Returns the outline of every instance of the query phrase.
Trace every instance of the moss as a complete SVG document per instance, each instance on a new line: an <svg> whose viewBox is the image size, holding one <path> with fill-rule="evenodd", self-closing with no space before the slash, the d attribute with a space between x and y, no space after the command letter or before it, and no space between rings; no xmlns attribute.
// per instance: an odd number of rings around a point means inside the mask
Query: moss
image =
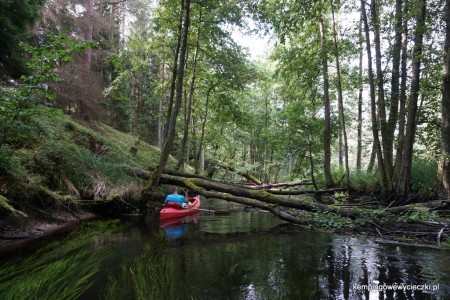
<svg viewBox="0 0 450 300"><path fill-rule="evenodd" d="M0 210L5 211L7 211L12 212L16 210L9 204L7 200L4 196L0 195Z"/></svg>
<svg viewBox="0 0 450 300"><path fill-rule="evenodd" d="M25 214L17 210L12 206L8 203L8 201L4 196L0 195L0 215L11 216L17 216L21 215L26 216Z"/></svg>
<svg viewBox="0 0 450 300"><path fill-rule="evenodd" d="M150 145L133 136L118 131L102 123L93 124L88 127L74 121L67 116L58 114L40 118L36 116L37 121L44 130L38 134L38 141L32 145L17 148L12 145L6 145L1 153L0 168L7 169L3 181L8 183L8 197L18 202L21 208L25 204L37 201L42 204L51 206L72 199L69 195L83 199L95 199L97 182L105 182L105 190L104 199L122 197L136 201L137 195L136 190L140 190L146 182L127 174L130 169L148 169L159 162L160 149ZM176 165L175 159L170 158L168 167ZM99 145L102 151L97 151Z"/></svg>

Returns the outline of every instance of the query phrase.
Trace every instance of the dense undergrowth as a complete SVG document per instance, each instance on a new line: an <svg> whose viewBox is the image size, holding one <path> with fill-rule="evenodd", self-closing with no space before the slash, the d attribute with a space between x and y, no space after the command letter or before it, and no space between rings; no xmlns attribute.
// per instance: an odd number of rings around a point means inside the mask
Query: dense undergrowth
<svg viewBox="0 0 450 300"><path fill-rule="evenodd" d="M5 197L0 206L2 212L12 211L10 206L22 210L33 204L44 208L62 204L57 202L77 199L90 200L100 202L117 198L136 207L140 205L140 192L144 183L140 180L129 175L128 171L133 168L147 168L154 164L159 156L159 149L139 140L135 137L120 132L102 123L93 123L88 127L74 121L69 117L58 111L49 109L28 118L27 123L28 131L21 136L17 134L0 148L0 194Z"/></svg>
<svg viewBox="0 0 450 300"><path fill-rule="evenodd" d="M424 202L438 199L439 183L437 175L438 162L437 157L430 157L422 155L417 155L413 157L413 163L411 171L410 188L411 193L407 202L412 203ZM381 190L380 180L375 168L374 172L369 172L365 170L350 170L350 179L351 189L360 193L365 193L369 200L371 195L378 195ZM340 180L336 183L339 185L344 185L344 168L334 167L332 171L333 178ZM387 201L392 200L388 197Z"/></svg>

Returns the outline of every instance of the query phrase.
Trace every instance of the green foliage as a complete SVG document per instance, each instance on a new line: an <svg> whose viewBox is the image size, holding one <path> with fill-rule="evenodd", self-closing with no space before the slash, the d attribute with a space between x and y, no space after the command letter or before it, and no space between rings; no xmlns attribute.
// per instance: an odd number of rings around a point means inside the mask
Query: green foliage
<svg viewBox="0 0 450 300"><path fill-rule="evenodd" d="M34 72L29 76L22 76L21 78L24 83L29 85L29 86L45 96L49 99L53 99L53 95L47 91L45 87L38 85L52 81L58 81L61 79L54 73L57 65L72 61L74 53L80 52L85 49L97 45L93 42L84 42L73 39L69 39L66 35L60 33L56 35L50 33L42 38L42 42L37 46L32 46L24 43L20 43L21 48L28 54L30 58L27 62L27 67Z"/></svg>
<svg viewBox="0 0 450 300"><path fill-rule="evenodd" d="M391 222L399 221L400 220L398 215L391 214L387 212L383 209L382 208L380 209L376 209L361 213L362 217L357 219L355 222L358 225L362 225L367 224L374 220L378 223L381 224L387 223L388 224Z"/></svg>
<svg viewBox="0 0 450 300"><path fill-rule="evenodd" d="M0 149L0 191L10 199L22 203L32 200L39 195L38 191L42 186L54 191L73 195L79 193L83 199L105 199L113 195L126 195L125 201L131 202L140 200L138 192L144 182L129 175L128 170L136 168L147 168L155 164L159 157L160 150L141 141L136 145L136 138L120 132L100 123L96 125L97 131L85 127L73 121L59 111L49 109L46 114L32 116L29 123L40 129L38 135L35 131L31 134L34 142L30 143L19 149L6 145ZM138 150L134 154L130 153L130 147L134 147ZM168 166L172 166L176 163L171 159ZM99 194L98 187L104 187L103 191Z"/></svg>
<svg viewBox="0 0 450 300"><path fill-rule="evenodd" d="M42 8L46 1L44 0L1 0L0 5L0 67L3 63L9 71L15 78L27 72L23 55L18 43L26 38L28 29L32 26L36 19L40 16Z"/></svg>
<svg viewBox="0 0 450 300"><path fill-rule="evenodd" d="M448 237L446 237L443 241L441 245L446 248L450 248L450 238Z"/></svg>
<svg viewBox="0 0 450 300"><path fill-rule="evenodd" d="M326 211L324 212L319 209L318 209L313 213L313 217L312 220L317 227L325 229L334 230L340 229L345 227L351 224L351 220L347 218L344 218L332 212Z"/></svg>
<svg viewBox="0 0 450 300"><path fill-rule="evenodd" d="M364 170L358 171L354 170L350 172L350 180L352 188L353 188L359 191L369 191L378 190L379 188L379 178L376 174L372 172L368 172Z"/></svg>
<svg viewBox="0 0 450 300"><path fill-rule="evenodd" d="M439 184L437 176L437 172L438 162L436 158L427 156L413 156L413 163L411 171L411 191L417 194L419 200L424 199L435 199L438 195L437 196L438 188Z"/></svg>
<svg viewBox="0 0 450 300"><path fill-rule="evenodd" d="M45 116L56 112L51 111L47 106L51 106L54 98L54 93L48 89L47 84L53 81L58 81L59 77L54 73L56 66L64 62L70 61L74 52L78 52L93 45L92 44L69 39L65 35L59 35L48 35L45 40L45 43L35 47L21 43L21 46L30 56L27 66L34 72L30 75L21 77L22 83L16 87L0 87L0 148L6 144L10 144L16 147L22 147L28 144L33 144L39 137L43 128L39 126L34 116L41 115Z"/></svg>
<svg viewBox="0 0 450 300"><path fill-rule="evenodd" d="M15 210L8 202L6 198L1 195L0 196L0 215L5 214L12 214L16 211Z"/></svg>
<svg viewBox="0 0 450 300"><path fill-rule="evenodd" d="M437 216L436 212L432 211L432 212L429 211L424 209L424 210L415 209L415 210L407 214L406 219L412 221L432 221L436 220Z"/></svg>

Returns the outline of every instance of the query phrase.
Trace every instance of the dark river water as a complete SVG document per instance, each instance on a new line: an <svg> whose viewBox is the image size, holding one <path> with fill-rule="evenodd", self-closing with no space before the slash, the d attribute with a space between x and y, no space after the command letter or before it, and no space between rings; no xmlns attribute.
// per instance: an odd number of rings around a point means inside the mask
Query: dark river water
<svg viewBox="0 0 450 300"><path fill-rule="evenodd" d="M303 228L282 222L268 213L256 211L234 211L228 215L215 215L203 212L199 215L187 219L181 224L164 224L162 228L156 218L148 217L94 221L87 223L71 232L36 241L12 253L2 253L0 259L0 299L450 299L450 250L379 243L373 239L338 235Z"/></svg>

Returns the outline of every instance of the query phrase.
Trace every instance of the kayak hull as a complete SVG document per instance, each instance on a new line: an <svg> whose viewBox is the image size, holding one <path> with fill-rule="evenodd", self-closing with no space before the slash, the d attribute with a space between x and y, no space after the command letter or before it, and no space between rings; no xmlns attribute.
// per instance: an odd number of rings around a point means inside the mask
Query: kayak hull
<svg viewBox="0 0 450 300"><path fill-rule="evenodd" d="M190 203L195 201L195 202L194 206L186 208L179 208L181 209L171 207L167 207L163 208L160 212L160 220L165 220L170 219L179 218L193 214L197 213L199 210L201 204L200 197L201 196L195 196L197 197L189 198Z"/></svg>

